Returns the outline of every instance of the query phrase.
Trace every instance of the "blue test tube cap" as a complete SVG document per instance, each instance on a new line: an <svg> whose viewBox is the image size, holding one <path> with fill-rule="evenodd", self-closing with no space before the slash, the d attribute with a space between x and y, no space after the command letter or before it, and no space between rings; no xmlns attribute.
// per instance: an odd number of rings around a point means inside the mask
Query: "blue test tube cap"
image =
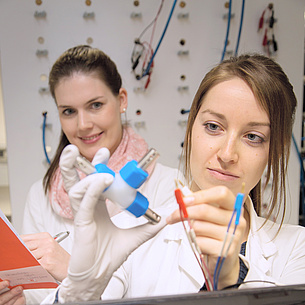
<svg viewBox="0 0 305 305"><path fill-rule="evenodd" d="M133 214L134 216L139 217L143 215L144 215L148 208L149 204L149 203L146 197L141 194L142 193L137 192L134 202L129 206L126 210Z"/></svg>
<svg viewBox="0 0 305 305"><path fill-rule="evenodd" d="M148 173L139 167L136 165L138 165L137 161L133 160L131 161L130 161L120 170L120 174L123 179L127 184L136 189L138 188L144 183L148 176Z"/></svg>

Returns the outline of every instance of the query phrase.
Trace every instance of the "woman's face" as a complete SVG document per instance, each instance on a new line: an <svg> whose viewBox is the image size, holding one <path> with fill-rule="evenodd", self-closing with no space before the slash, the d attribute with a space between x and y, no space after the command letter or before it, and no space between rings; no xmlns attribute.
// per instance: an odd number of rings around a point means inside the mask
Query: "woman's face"
<svg viewBox="0 0 305 305"><path fill-rule="evenodd" d="M267 164L269 151L270 137L270 121L268 115L260 106L247 84L241 79L237 77L216 85L207 93L195 120L192 131L192 141L190 161L191 172L193 179L192 190L206 189L218 185L222 185L226 186L235 194L242 191L242 183L245 183L245 194L248 194L253 187L257 184L260 179Z"/></svg>
<svg viewBox="0 0 305 305"><path fill-rule="evenodd" d="M91 161L99 148L103 147L107 147L112 154L120 143L122 136L122 131L121 114L124 108L127 108L127 93L125 89L121 89L118 97L114 96L110 89L105 84L105 83L93 75L88 75L80 73L76 73L69 77L61 80L55 89L55 95L62 129L71 144L76 145L82 155Z"/></svg>

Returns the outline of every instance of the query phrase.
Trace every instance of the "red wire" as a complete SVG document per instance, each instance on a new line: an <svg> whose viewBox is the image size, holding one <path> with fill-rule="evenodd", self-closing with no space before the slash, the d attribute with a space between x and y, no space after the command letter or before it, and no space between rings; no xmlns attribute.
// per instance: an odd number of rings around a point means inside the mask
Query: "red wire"
<svg viewBox="0 0 305 305"><path fill-rule="evenodd" d="M180 216L184 229L187 235L189 234L185 225L184 220L187 220L189 225L190 229L192 229L191 223L188 216L187 210L185 204L183 200L183 196L182 192L179 188L175 190L175 195L177 202L179 206ZM203 273L203 275L205 279L205 283L208 291L214 290L210 288L210 281L208 280L203 267L202 266L203 264L207 272L209 277L211 280L211 275L210 275L207 267L205 264L202 253L198 255L200 255L200 262L197 256L194 251L194 253L195 257Z"/></svg>
<svg viewBox="0 0 305 305"><path fill-rule="evenodd" d="M162 0L161 4L160 5L159 9L156 16L154 20L154 23L151 36L149 45L151 50L152 50L151 54L153 54L153 51L151 45L152 47L152 43L154 35L157 22L159 16L162 8L163 6L164 0ZM147 52L144 60L143 63L143 70L146 63L148 53Z"/></svg>
<svg viewBox="0 0 305 305"><path fill-rule="evenodd" d="M264 10L261 16L259 21L259 25L258 30L262 29L263 27L264 19L264 15L266 10Z"/></svg>

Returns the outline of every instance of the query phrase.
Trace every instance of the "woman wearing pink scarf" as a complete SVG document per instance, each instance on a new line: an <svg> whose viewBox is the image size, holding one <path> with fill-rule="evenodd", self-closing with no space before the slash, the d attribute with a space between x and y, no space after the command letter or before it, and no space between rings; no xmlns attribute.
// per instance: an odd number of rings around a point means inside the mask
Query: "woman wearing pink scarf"
<svg viewBox="0 0 305 305"><path fill-rule="evenodd" d="M140 160L148 150L148 146L144 139L135 133L131 127L123 125L121 118L121 114L125 113L128 105L127 92L122 86L122 81L115 64L108 56L101 51L87 46L78 46L68 50L60 56L53 66L49 76L50 91L57 105L62 131L56 154L48 170L43 179L35 183L31 188L26 203L23 226L24 241L43 267L59 281L66 277L74 234L73 215L67 194L64 187L59 166L60 154L67 145L72 144L77 146L81 155L91 161L98 150L102 147L107 147L111 155L107 165L117 173L129 160ZM147 197L151 208L173 206L174 181L178 175L178 171L156 163L150 170L149 178L141 187L140 192ZM41 291L26 291L27 304L39 303L48 292ZM55 242L52 236L64 231L70 231L70 236L60 243ZM111 216L121 212L115 205L108 201L108 209ZM79 171L80 180L85 176ZM129 224L122 225L133 225L133 218Z"/></svg>

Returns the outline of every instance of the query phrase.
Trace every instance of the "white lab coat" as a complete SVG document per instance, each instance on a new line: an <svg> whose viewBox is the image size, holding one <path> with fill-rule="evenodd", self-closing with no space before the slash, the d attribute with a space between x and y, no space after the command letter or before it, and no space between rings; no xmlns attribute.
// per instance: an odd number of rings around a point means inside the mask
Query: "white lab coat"
<svg viewBox="0 0 305 305"><path fill-rule="evenodd" d="M182 223L168 225L154 238L148 241L131 254L127 260L115 273L102 296L103 300L112 299L131 298L166 295L197 293L204 284L204 278L201 270L189 245ZM241 288L261 287L265 286L303 284L305 283L305 227L285 224L276 237L278 225L268 221L264 227L260 228L265 219L257 216L251 204L248 208L250 214L251 224L246 249L246 256L242 257L249 269L248 273ZM124 212L113 217L113 221L127 227L131 225ZM161 214L169 214L178 206L174 205L163 209L154 209ZM44 304L53 303L55 298L54 292L45 299ZM137 222L142 221L137 218Z"/></svg>
<svg viewBox="0 0 305 305"><path fill-rule="evenodd" d="M197 293L204 284L204 278L186 237L182 223L165 227L154 239L147 242L135 251L115 274L106 289L102 297L104 299L114 299L190 293ZM257 216L251 203L249 207L251 223L246 249L246 255L244 259L249 270L244 282L255 281L250 283L241 285L240 288L244 288L280 285L305 284L305 227L284 224L276 237L278 225L268 221L264 227L260 228L265 219ZM121 217L125 215L117 215Z"/></svg>
<svg viewBox="0 0 305 305"><path fill-rule="evenodd" d="M59 232L68 231L70 232L70 236L59 244L68 252L71 253L74 237L74 229L73 220L62 218L55 213L52 208L46 195L45 197L41 179L32 185L32 186L27 197L24 214L22 234L29 234L43 232L48 232L53 236ZM154 209L159 206L172 206L175 204L173 196L175 185L175 179L181 179L181 175L178 174L178 170L157 163L148 180L138 189L149 201L150 208ZM51 292L55 289L40 289L38 290L29 290L25 291L26 299L27 304L38 304ZM131 224L138 221L134 216L124 211L125 217L122 217L123 221ZM120 226L120 220L115 223Z"/></svg>

